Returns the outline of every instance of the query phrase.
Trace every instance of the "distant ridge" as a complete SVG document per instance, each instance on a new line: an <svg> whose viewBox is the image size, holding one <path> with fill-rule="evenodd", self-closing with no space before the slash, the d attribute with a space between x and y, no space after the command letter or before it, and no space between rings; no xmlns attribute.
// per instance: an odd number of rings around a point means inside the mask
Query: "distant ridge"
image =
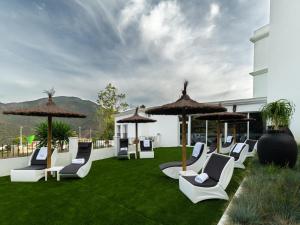
<svg viewBox="0 0 300 225"><path fill-rule="evenodd" d="M27 108L39 105L46 103L47 98L42 98L37 100L14 103L0 103L0 143L8 143L13 138L17 137L19 134L20 125L24 127L24 134L27 135L32 134L36 125L41 122L46 121L46 118L42 117L29 117L21 116L3 115L2 113L4 110L16 108ZM64 119L54 118L54 120L61 120L66 122L70 124L75 131L78 132L78 128L80 125L82 132L82 136L86 136L89 135L89 129L93 129L93 134L99 130L99 124L97 118L97 109L98 105L91 101L87 100L83 100L77 97L58 96L53 98L54 101L57 105L66 109L85 114L88 117L84 119Z"/></svg>

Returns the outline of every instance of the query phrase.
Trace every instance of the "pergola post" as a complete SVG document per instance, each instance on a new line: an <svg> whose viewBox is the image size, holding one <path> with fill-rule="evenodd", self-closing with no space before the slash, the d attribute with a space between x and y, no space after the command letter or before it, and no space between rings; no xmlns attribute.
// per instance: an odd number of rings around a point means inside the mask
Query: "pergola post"
<svg viewBox="0 0 300 225"><path fill-rule="evenodd" d="M136 139L135 137L136 150L136 154L138 157L138 141L139 143L138 136L138 123L135 123L135 133Z"/></svg>
<svg viewBox="0 0 300 225"><path fill-rule="evenodd" d="M186 171L186 114L183 114L182 117L182 167L183 171Z"/></svg>
<svg viewBox="0 0 300 225"><path fill-rule="evenodd" d="M220 153L220 122L218 119L217 124L217 153Z"/></svg>
<svg viewBox="0 0 300 225"><path fill-rule="evenodd" d="M48 116L48 132L47 147L47 168L50 168L51 166L51 156L52 152L51 147L52 149L51 145L52 135L52 117L50 116Z"/></svg>

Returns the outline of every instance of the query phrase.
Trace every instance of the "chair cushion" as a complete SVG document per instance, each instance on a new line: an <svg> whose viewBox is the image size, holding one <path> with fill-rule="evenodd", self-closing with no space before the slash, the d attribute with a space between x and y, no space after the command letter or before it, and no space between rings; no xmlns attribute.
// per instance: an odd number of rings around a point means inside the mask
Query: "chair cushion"
<svg viewBox="0 0 300 225"><path fill-rule="evenodd" d="M16 170L42 170L47 168L47 166L45 165L30 165L32 166L23 167L25 168L15 169Z"/></svg>
<svg viewBox="0 0 300 225"><path fill-rule="evenodd" d="M152 151L152 141L150 140L149 142L150 146L146 147L144 145L144 141L140 141L140 147L141 151Z"/></svg>
<svg viewBox="0 0 300 225"><path fill-rule="evenodd" d="M248 152L253 152L255 145L257 142L257 140L247 139L245 143L249 145L249 149Z"/></svg>
<svg viewBox="0 0 300 225"><path fill-rule="evenodd" d="M218 183L218 182L211 178L210 178L204 182L203 183L199 183L195 181L195 177L197 176L183 176L183 178L187 180L187 181L195 186L202 187L213 187L217 185Z"/></svg>
<svg viewBox="0 0 300 225"><path fill-rule="evenodd" d="M36 149L33 154L32 158L31 159L31 165L47 165L47 158L44 160L38 160L36 159L40 149Z"/></svg>
<svg viewBox="0 0 300 225"><path fill-rule="evenodd" d="M164 163L160 165L159 166L160 169L163 170L170 167L181 167L182 165L182 161L174 161L172 162ZM194 162L198 160L198 158L192 156L189 160L186 161L186 165L189 166L193 164Z"/></svg>
<svg viewBox="0 0 300 225"><path fill-rule="evenodd" d="M225 166L230 159L230 157L223 155L213 153L210 157L203 171L203 172L208 174L209 177L217 182L219 181L221 174Z"/></svg>
<svg viewBox="0 0 300 225"><path fill-rule="evenodd" d="M207 154L214 153L212 152L216 151L217 147L217 143L212 143L209 147L209 152L208 150Z"/></svg>

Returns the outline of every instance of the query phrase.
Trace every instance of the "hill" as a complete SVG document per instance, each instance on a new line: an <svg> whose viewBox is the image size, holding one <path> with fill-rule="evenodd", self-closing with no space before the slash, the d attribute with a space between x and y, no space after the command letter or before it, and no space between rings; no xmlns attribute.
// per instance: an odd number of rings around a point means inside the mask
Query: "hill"
<svg viewBox="0 0 300 225"><path fill-rule="evenodd" d="M37 124L41 122L46 121L46 117L29 117L25 116L3 115L2 113L4 110L18 108L28 108L42 104L44 104L47 102L47 98L43 98L34 101L30 101L17 103L8 103L6 104L0 103L0 143L8 143L11 139L16 138L19 134L20 126L23 126L23 131L24 135L34 134L34 129ZM94 135L99 129L99 124L97 121L97 104L91 101L85 100L75 97L70 97L60 96L53 98L54 102L59 106L69 110L85 114L88 118L80 119L68 119L54 118L54 120L60 120L70 124L73 130L77 132L80 125L82 132L82 136L89 136L89 130L92 129Z"/></svg>

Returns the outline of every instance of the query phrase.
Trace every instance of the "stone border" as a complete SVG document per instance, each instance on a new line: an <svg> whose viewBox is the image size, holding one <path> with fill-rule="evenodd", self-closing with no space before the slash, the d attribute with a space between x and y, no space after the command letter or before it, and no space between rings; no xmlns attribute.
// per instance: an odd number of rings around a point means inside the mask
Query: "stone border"
<svg viewBox="0 0 300 225"><path fill-rule="evenodd" d="M232 203L234 199L238 197L242 192L244 181L245 183L246 178L244 178L236 192L231 201L227 207L223 215L219 221L217 225L226 225L230 224L228 223L229 218L228 213L230 209L231 208L233 203Z"/></svg>

